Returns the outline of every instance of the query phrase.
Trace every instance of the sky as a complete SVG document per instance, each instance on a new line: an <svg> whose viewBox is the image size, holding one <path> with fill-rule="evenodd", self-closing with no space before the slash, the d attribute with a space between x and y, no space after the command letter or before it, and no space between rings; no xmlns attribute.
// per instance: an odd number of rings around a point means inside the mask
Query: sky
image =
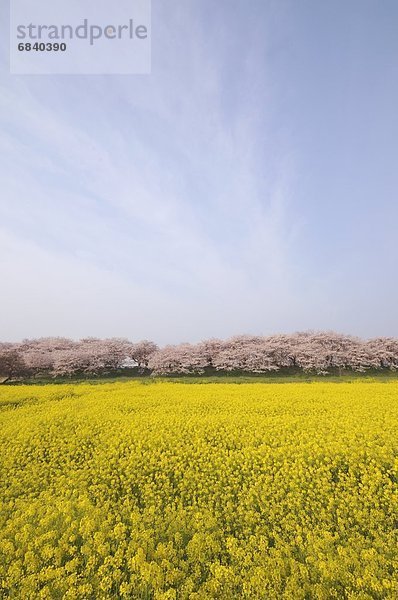
<svg viewBox="0 0 398 600"><path fill-rule="evenodd" d="M189 0L168 2L152 0L152 71L150 75L13 75L9 74L7 2L1 2L0 119L0 341L46 336L146 338L164 344L243 334L267 334L308 330L334 330L364 337L398 336L398 234L398 3L394 0L250 0Z"/></svg>

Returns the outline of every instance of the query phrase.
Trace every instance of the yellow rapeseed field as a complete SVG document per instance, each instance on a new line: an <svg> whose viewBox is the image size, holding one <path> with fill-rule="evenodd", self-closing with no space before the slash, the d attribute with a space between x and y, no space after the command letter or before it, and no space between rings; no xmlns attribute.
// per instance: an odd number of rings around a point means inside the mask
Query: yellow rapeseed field
<svg viewBox="0 0 398 600"><path fill-rule="evenodd" d="M4 387L0 389L1 514L0 529L0 597L15 599L119 599L274 599L309 600L398 598L398 383L359 382L355 383L217 384L145 383L141 382Z"/></svg>

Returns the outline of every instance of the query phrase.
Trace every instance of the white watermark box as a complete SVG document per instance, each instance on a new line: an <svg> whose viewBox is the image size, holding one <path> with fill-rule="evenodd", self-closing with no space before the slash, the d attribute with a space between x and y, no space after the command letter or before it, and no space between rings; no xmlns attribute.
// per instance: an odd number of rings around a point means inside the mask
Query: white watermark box
<svg viewBox="0 0 398 600"><path fill-rule="evenodd" d="M10 72L16 74L148 74L151 70L151 0L10 0Z"/></svg>

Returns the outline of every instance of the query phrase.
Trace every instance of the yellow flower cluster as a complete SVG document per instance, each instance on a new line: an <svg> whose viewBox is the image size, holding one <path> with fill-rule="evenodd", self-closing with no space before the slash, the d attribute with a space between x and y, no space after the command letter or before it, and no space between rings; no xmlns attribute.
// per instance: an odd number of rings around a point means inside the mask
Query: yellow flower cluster
<svg viewBox="0 0 398 600"><path fill-rule="evenodd" d="M200 384L127 382L123 383L1 387L0 392L0 597L15 599L145 599L149 600L268 599L274 600L391 599L398 598L398 383Z"/></svg>

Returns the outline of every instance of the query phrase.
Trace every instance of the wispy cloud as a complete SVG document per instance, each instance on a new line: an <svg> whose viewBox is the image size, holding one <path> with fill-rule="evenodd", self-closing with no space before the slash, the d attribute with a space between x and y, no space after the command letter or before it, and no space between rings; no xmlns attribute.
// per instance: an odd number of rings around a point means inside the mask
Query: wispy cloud
<svg viewBox="0 0 398 600"><path fill-rule="evenodd" d="M151 336L160 343L247 331L265 332L326 325L328 319L339 328L343 308L330 296L333 277L306 269L300 252L308 230L308 213L297 208L297 146L292 129L281 122L279 104L286 101L274 56L278 37L273 30L276 22L280 32L286 23L286 9L271 3L255 3L249 15L238 1L230 11L216 9L208 3L187 2L176 11L160 3L153 3L153 72L151 76L101 77L1 77L0 120L2 135L0 143L2 192L0 203L2 276L15 287L5 290L6 316L2 324L1 338L43 334Z"/></svg>

